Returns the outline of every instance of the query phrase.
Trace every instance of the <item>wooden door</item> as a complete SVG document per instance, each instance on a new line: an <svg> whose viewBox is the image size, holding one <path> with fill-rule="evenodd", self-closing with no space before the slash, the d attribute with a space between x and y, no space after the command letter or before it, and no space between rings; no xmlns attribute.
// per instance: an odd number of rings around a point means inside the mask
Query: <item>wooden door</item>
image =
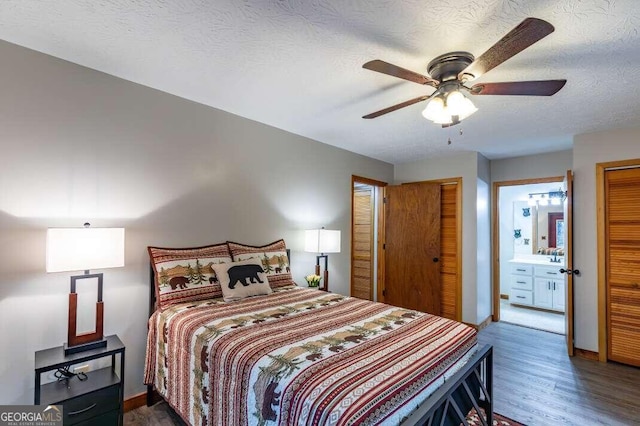
<svg viewBox="0 0 640 426"><path fill-rule="evenodd" d="M441 183L440 242L440 279L441 289L440 293L441 301L441 317L462 321L461 296L461 275L462 257L461 248L462 244L461 231L462 214L461 203L461 180L447 180Z"/></svg>
<svg viewBox="0 0 640 426"><path fill-rule="evenodd" d="M354 185L353 192L352 256L351 296L373 301L374 241L374 192L376 188L370 185Z"/></svg>
<svg viewBox="0 0 640 426"><path fill-rule="evenodd" d="M640 366L640 167L631 169L609 170L605 171L605 238L607 321L607 352L609 360Z"/></svg>
<svg viewBox="0 0 640 426"><path fill-rule="evenodd" d="M441 311L440 278L440 220L441 192L440 185L436 183L417 183L397 186L386 186L385 191L385 210L385 280L384 297L386 303L439 315Z"/></svg>
<svg viewBox="0 0 640 426"><path fill-rule="evenodd" d="M568 272L565 280L566 284L565 291L565 328L567 352L569 356L574 356L574 309L573 272L574 268L573 261L573 239L572 235L573 231L573 206L572 202L573 196L573 175L571 170L568 170L564 180L564 186L566 190L566 196L563 213L565 224L565 267Z"/></svg>

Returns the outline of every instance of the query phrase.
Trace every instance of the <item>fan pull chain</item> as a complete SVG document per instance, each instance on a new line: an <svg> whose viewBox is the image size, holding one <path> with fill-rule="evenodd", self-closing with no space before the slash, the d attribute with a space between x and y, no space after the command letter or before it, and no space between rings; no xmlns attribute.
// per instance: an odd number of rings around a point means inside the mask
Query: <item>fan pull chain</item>
<svg viewBox="0 0 640 426"><path fill-rule="evenodd" d="M449 134L447 142L447 145L451 145L452 144L451 135L451 128L449 128ZM463 134L463 130L461 127L459 130L459 135L462 136Z"/></svg>

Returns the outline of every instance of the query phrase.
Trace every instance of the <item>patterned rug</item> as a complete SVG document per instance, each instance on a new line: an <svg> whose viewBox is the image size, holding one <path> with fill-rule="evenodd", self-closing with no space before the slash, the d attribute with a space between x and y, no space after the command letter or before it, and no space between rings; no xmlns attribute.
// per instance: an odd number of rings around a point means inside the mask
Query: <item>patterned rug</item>
<svg viewBox="0 0 640 426"><path fill-rule="evenodd" d="M494 412L493 419L493 426L526 426L526 425L503 416ZM474 408L468 415L466 420L467 420L469 426L478 426L483 425L479 418L477 413Z"/></svg>

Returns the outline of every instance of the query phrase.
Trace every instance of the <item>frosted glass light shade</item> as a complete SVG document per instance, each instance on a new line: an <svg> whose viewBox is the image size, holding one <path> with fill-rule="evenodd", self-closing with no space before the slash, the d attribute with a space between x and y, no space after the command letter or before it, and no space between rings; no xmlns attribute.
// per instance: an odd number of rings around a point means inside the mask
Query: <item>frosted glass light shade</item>
<svg viewBox="0 0 640 426"><path fill-rule="evenodd" d="M340 245L341 231L339 230L313 229L315 230L305 230L305 245L304 252L323 253L340 253Z"/></svg>
<svg viewBox="0 0 640 426"><path fill-rule="evenodd" d="M421 114L427 119L436 122L443 116L444 110L444 103L443 99L439 97L435 97L428 102L427 105Z"/></svg>
<svg viewBox="0 0 640 426"><path fill-rule="evenodd" d="M49 228L47 232L46 255L46 272L76 271L120 267L124 266L124 228Z"/></svg>
<svg viewBox="0 0 640 426"><path fill-rule="evenodd" d="M470 99L466 98L460 91L455 90L446 95L446 103L442 97L444 95L439 95L431 99L422 113L425 118L430 120L437 124L452 124L453 120L452 116L458 116L458 120L462 120L468 117L477 111L477 109Z"/></svg>
<svg viewBox="0 0 640 426"><path fill-rule="evenodd" d="M447 96L447 103L448 111L451 116L457 115L460 121L477 111L477 109L470 99L467 98L460 92L456 90L451 92Z"/></svg>

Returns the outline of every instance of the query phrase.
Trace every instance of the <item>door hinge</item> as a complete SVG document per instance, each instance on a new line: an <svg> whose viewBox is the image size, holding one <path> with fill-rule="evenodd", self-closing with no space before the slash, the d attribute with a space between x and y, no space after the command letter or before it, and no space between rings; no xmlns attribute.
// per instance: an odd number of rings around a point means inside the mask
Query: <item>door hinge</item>
<svg viewBox="0 0 640 426"><path fill-rule="evenodd" d="M383 197L383 204L386 204L388 200L387 197Z"/></svg>
<svg viewBox="0 0 640 426"><path fill-rule="evenodd" d="M383 250L386 249L386 243L382 243L384 244L382 246Z"/></svg>
<svg viewBox="0 0 640 426"><path fill-rule="evenodd" d="M383 289L382 291L382 295L386 297L386 289Z"/></svg>

